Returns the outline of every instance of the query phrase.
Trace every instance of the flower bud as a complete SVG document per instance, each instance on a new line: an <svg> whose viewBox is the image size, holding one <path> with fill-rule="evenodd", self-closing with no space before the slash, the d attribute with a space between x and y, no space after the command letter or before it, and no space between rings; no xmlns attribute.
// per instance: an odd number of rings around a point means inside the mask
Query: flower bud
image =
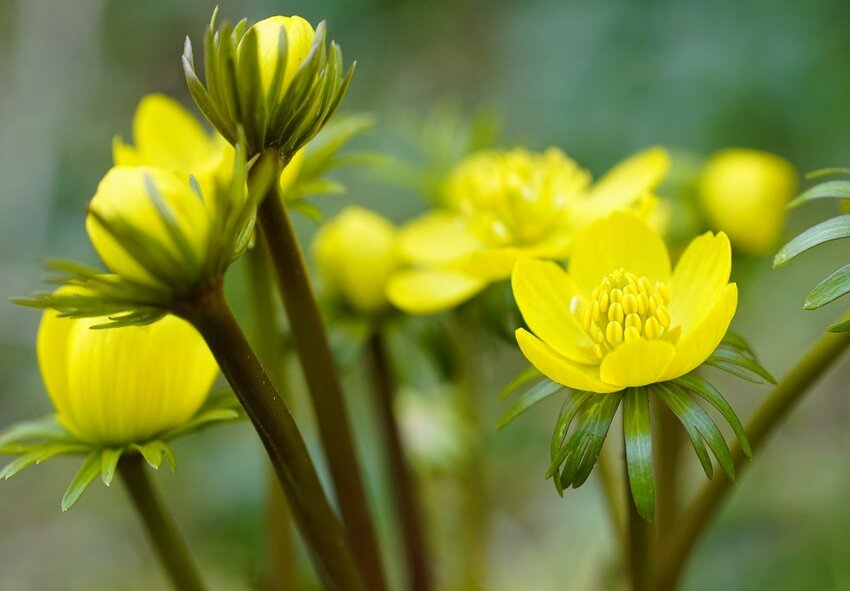
<svg viewBox="0 0 850 591"><path fill-rule="evenodd" d="M726 149L714 154L704 168L698 182L698 192L712 229L724 231L738 250L751 254L763 254L772 251L781 239L787 215L787 204L797 188L797 175L792 165L782 158L769 153L743 149Z"/></svg>
<svg viewBox="0 0 850 591"><path fill-rule="evenodd" d="M315 31L308 21L299 16L274 16L258 22L251 27L248 32L255 31L257 38L257 59L263 92L271 100L277 101L283 98L291 84L301 64L308 55L315 37ZM237 49L237 65L243 62L243 53L248 50L244 36ZM276 73L280 68L282 76Z"/></svg>
<svg viewBox="0 0 850 591"><path fill-rule="evenodd" d="M86 225L89 236L96 251L109 270L124 279L148 286L164 285L173 290L195 282L200 278L207 252L210 229L210 217L203 201L179 175L155 168L116 166L110 170L100 183L90 203Z"/></svg>
<svg viewBox="0 0 850 591"><path fill-rule="evenodd" d="M44 383L61 424L80 440L101 445L122 445L144 442L185 423L194 416L205 400L217 373L216 363L201 337L190 324L173 316L167 316L154 324L92 331L91 326L105 322L105 318L72 319L61 317L54 310L46 310L42 318L37 339L37 355Z"/></svg>
<svg viewBox="0 0 850 591"><path fill-rule="evenodd" d="M325 287L333 297L339 298L349 307L362 314L375 314L385 309L388 304L385 294L385 286L390 276L399 266L397 247L396 228L386 219L370 211L357 207L348 207L321 229L314 240L313 249L318 271Z"/></svg>

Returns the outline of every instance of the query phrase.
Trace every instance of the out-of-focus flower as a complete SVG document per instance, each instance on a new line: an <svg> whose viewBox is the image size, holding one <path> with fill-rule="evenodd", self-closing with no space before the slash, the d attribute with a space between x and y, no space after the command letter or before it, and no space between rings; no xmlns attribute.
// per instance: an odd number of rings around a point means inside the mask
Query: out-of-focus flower
<svg viewBox="0 0 850 591"><path fill-rule="evenodd" d="M714 154L705 166L699 178L698 187L699 197L712 228L727 233L735 249L751 254L764 254L770 252L778 245L784 231L787 214L787 206L797 187L798 180L796 171L789 162L773 154L747 149L725 149Z"/></svg>
<svg viewBox="0 0 850 591"><path fill-rule="evenodd" d="M96 251L108 269L122 278L148 286L162 285L172 290L196 282L202 273L210 236L211 218L203 201L180 175L156 168L118 166L111 169L101 181L90 203L86 225L89 236ZM115 230L126 230L121 237L114 235Z"/></svg>
<svg viewBox="0 0 850 591"><path fill-rule="evenodd" d="M347 306L360 314L371 315L385 310L388 304L385 294L385 288L388 278L399 266L397 238L397 230L393 224L378 214L359 207L347 207L336 217L325 224L317 234L313 244L313 249L318 271L325 287L331 296L341 300Z"/></svg>
<svg viewBox="0 0 850 591"><path fill-rule="evenodd" d="M280 156L287 161L321 129L337 109L347 90L354 69L343 74L341 53L337 44L326 47L326 29L323 22L314 30L310 23L298 16L276 16L265 19L247 28L241 23L235 27L226 22L216 31L214 14L205 41L205 80L202 84L196 73L191 43L187 40L183 58L184 68L189 89L198 106L208 119L231 144L237 143L240 127L245 133L249 158L268 149L279 149Z"/></svg>
<svg viewBox="0 0 850 591"><path fill-rule="evenodd" d="M43 379L61 425L80 440L95 444L114 446L141 443L182 425L193 418L207 397L217 372L217 365L203 340L193 327L183 320L170 316L148 326L135 326L105 330L91 330L92 326L106 320L102 318L78 319L61 318L55 311L49 310L44 313L39 330L37 344L38 359Z"/></svg>
<svg viewBox="0 0 850 591"><path fill-rule="evenodd" d="M667 152L657 147L640 153L619 164L593 185L589 173L557 149L551 148L540 154L520 149L504 152L487 151L476 154L463 161L447 180L443 202L446 208L427 214L405 226L401 234L402 257L413 267L396 273L388 285L388 295L393 304L410 313L429 313L448 309L472 297L490 283L509 278L517 260L529 258L563 260L567 258L577 232L595 220L617 210L631 210L644 217L651 214L655 200L651 193L664 177L669 164Z"/></svg>
<svg viewBox="0 0 850 591"><path fill-rule="evenodd" d="M672 273L667 249L661 238L642 221L631 214L615 213L592 224L577 238L570 258L569 273L553 262L528 260L518 262L511 278L516 301L531 332L521 328L515 333L522 352L538 370L555 382L579 390L604 393L671 380L688 373L706 361L724 337L737 307L737 286L729 281L731 265L730 242L724 233L707 233L691 241Z"/></svg>

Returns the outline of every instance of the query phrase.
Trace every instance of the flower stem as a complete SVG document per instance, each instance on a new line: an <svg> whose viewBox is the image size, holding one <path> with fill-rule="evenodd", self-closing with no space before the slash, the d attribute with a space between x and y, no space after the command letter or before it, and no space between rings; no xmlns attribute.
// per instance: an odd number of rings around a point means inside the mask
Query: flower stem
<svg viewBox="0 0 850 591"><path fill-rule="evenodd" d="M628 514L628 546L629 552L627 560L629 570L631 587L632 591L652 591L652 564L653 532L651 524L640 515L631 494L627 494ZM626 463L624 455L623 465L625 469Z"/></svg>
<svg viewBox="0 0 850 591"><path fill-rule="evenodd" d="M133 503L144 524L149 539L155 550L175 589L179 591L203 591L205 588L193 559L172 518L163 505L149 478L141 454L124 455L119 462L118 471Z"/></svg>
<svg viewBox="0 0 850 591"><path fill-rule="evenodd" d="M656 396L652 397L656 445L652 446L655 453L654 463L657 467L656 474L656 514L655 521L658 540L663 544L676 521L680 509L678 484L679 468L684 432L675 416Z"/></svg>
<svg viewBox="0 0 850 591"><path fill-rule="evenodd" d="M412 475L404 454L399 426L396 420L393 405L395 390L394 381L387 351L380 332L376 331L370 340L370 351L373 368L372 376L375 393L377 398L380 422L384 432L390 470L390 478L393 488L398 516L400 520L410 589L414 591L427 591L432 588L432 579L426 549L425 536L421 519L420 508Z"/></svg>
<svg viewBox="0 0 850 591"><path fill-rule="evenodd" d="M284 346L278 321L278 311L274 297L273 286L266 254L262 248L252 248L245 253L253 324L252 333L258 358L287 405L291 403ZM283 491L275 475L273 467L269 466L266 477L266 536L268 552L266 560L266 587L271 591L288 591L298 588L297 563L292 528L292 517Z"/></svg>
<svg viewBox="0 0 850 591"><path fill-rule="evenodd" d="M288 212L277 190L277 182L259 206L258 218L263 240L270 257L276 282L288 316L294 345L299 357L315 411L321 440L326 456L343 521L353 544L353 548L371 591L384 591L386 587L376 534L370 515L362 476L340 382L321 315L309 280L303 254Z"/></svg>
<svg viewBox="0 0 850 591"><path fill-rule="evenodd" d="M753 451L758 451L775 428L795 405L822 376L850 344L850 332L844 333L825 333L774 389L768 398L762 403L746 426L746 432ZM719 507L729 493L732 482L726 478L715 478L704 485L679 522L664 545L666 551L660 558L657 574L657 588L661 591L675 590L687 560L692 550ZM739 475L746 466L744 454L736 441L730 450Z"/></svg>
<svg viewBox="0 0 850 591"><path fill-rule="evenodd" d="M597 473L599 477L613 531L622 553L627 550L626 527L624 511L624 498L621 484L617 478L617 470L612 460L611 454L606 443L600 453L597 464Z"/></svg>
<svg viewBox="0 0 850 591"><path fill-rule="evenodd" d="M319 577L326 588L336 591L365 591L366 587L352 553L349 541L326 496L301 434L288 408L248 343L220 289L215 289L193 307L184 311L182 315L190 321L202 335L261 438L289 501L292 512L300 531L306 542Z"/></svg>

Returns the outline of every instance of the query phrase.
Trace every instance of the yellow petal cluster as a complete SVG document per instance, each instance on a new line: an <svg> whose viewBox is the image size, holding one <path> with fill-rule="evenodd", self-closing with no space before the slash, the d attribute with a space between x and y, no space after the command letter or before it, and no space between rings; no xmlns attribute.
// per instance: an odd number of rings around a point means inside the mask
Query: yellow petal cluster
<svg viewBox="0 0 850 591"><path fill-rule="evenodd" d="M789 162L773 154L747 149L725 149L713 155L703 169L698 182L698 190L701 202L712 228L726 232L735 248L750 254L763 254L774 251L782 237L787 215L787 204L795 193L798 181L795 169Z"/></svg>
<svg viewBox="0 0 850 591"><path fill-rule="evenodd" d="M311 24L300 16L274 16L255 23L249 30L256 31L261 84L270 104L282 99L292 82L301 64L308 55L314 40L315 32ZM282 69L276 86L272 89L278 69ZM241 42L237 50L238 55L246 49ZM285 46L280 42L285 40Z"/></svg>
<svg viewBox="0 0 850 591"><path fill-rule="evenodd" d="M346 305L359 313L368 315L382 312L388 304L385 294L385 287L388 279L398 268L397 230L393 224L378 214L359 207L348 207L322 227L313 242L313 250L318 272L325 288L333 296L343 301Z"/></svg>
<svg viewBox="0 0 850 591"><path fill-rule="evenodd" d="M82 441L106 445L121 445L148 440L191 419L206 399L217 372L217 366L203 340L191 325L171 315L151 325L98 330L92 330L90 326L105 322L106 318L72 319L59 317L55 311L49 310L43 314L37 338L37 355L44 383L61 424Z"/></svg>
<svg viewBox="0 0 850 591"><path fill-rule="evenodd" d="M108 222L118 221L132 226L142 233L146 242L160 250L171 264L167 266L183 273L187 282L194 279L206 254L210 229L210 217L205 204L181 175L157 168L117 166L111 169L101 181L90 203L86 226L91 242L103 262L111 272L124 278L147 285L156 285L165 282L141 257L155 256L154 252L141 247L123 245L98 222L97 216ZM172 214L183 235L187 237L189 247L194 256L188 259L175 239L168 230L151 197L152 188L161 196L162 202ZM160 260L159 270L166 267Z"/></svg>
<svg viewBox="0 0 850 591"><path fill-rule="evenodd" d="M670 163L666 151L656 147L637 154L619 164L593 184L588 172L555 147L538 154L520 148L505 152L487 151L473 155L458 165L445 184L444 208L424 215L402 228L400 238L402 256L409 267L394 275L388 285L388 296L393 304L410 313L430 313L448 309L472 297L490 283L509 278L517 261L529 258L563 260L568 257L576 233L589 224L612 211L627 210L648 216L655 200L651 193L663 179Z"/></svg>
<svg viewBox="0 0 850 591"><path fill-rule="evenodd" d="M691 242L672 271L664 241L642 220L632 214L616 212L593 223L577 237L571 253L569 271L550 261L524 260L517 263L511 279L515 299L530 331L522 328L516 331L517 342L527 359L548 378L574 389L603 393L674 379L700 366L720 343L737 308L737 286L729 281L731 266L731 246L725 233L706 233Z"/></svg>

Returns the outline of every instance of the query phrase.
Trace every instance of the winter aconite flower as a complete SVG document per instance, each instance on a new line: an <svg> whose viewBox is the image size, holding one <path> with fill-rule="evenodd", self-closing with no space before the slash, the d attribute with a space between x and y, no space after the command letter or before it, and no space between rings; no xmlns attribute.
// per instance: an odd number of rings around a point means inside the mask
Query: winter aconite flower
<svg viewBox="0 0 850 591"><path fill-rule="evenodd" d="M413 313L429 313L448 309L472 297L490 283L509 278L516 262L528 258L563 260L568 258L576 233L595 220L613 211L630 210L647 215L654 200L650 192L662 181L668 167L668 154L660 147L646 150L621 163L592 185L589 173L557 149L551 148L543 153L534 153L521 149L504 152L487 151L473 155L461 163L446 182L443 202L446 208L427 214L403 227L401 235L402 256L413 267L395 274L387 288L390 300L403 310Z"/></svg>
<svg viewBox="0 0 850 591"><path fill-rule="evenodd" d="M234 26L226 22L215 30L215 13L205 37L205 82L201 82L196 73L192 46L187 38L183 62L189 90L202 112L229 142L237 143L240 127L246 136L249 158L268 149L277 149L283 159L288 160L318 132L335 112L346 92L354 69L343 74L341 52L336 43L326 47L326 27L322 22L315 30L309 22L298 16L273 16L247 27L244 21Z"/></svg>
<svg viewBox="0 0 850 591"><path fill-rule="evenodd" d="M689 245L673 271L664 241L641 220L630 214L615 213L592 224L577 239L572 250L568 272L553 262L526 260L517 264L511 280L517 303L530 330L520 328L515 335L523 353L538 370L555 382L580 390L603 393L675 379L702 365L720 343L737 308L737 286L729 281L731 262L730 242L724 233L702 235Z"/></svg>
<svg viewBox="0 0 850 591"><path fill-rule="evenodd" d="M361 314L371 315L381 312L389 305L385 295L385 285L390 276L399 266L397 247L397 230L393 224L378 214L359 207L348 207L322 227L314 240L313 249L318 271L325 287L333 297L341 301L349 308Z"/></svg>
<svg viewBox="0 0 850 591"><path fill-rule="evenodd" d="M92 330L92 326L105 322L103 318L75 319L62 318L53 310L44 313L39 330L37 344L38 359L46 389L56 410L58 422L80 440L101 445L124 445L143 442L186 423L196 414L206 398L217 372L217 365L202 338L193 327L183 320L170 316L148 326L135 326L105 330Z"/></svg>
<svg viewBox="0 0 850 591"><path fill-rule="evenodd" d="M736 249L749 254L765 254L772 251L781 239L787 215L787 206L797 187L797 173L789 162L773 154L748 149L725 149L714 154L705 166L698 180L698 193L711 227L725 232Z"/></svg>

